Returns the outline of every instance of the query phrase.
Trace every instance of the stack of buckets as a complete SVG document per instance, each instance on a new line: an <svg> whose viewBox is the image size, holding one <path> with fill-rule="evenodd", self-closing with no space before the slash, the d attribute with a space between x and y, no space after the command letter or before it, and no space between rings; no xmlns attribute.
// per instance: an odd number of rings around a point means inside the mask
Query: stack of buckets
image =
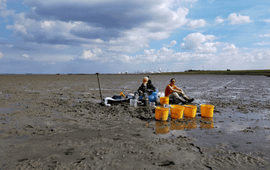
<svg viewBox="0 0 270 170"><path fill-rule="evenodd" d="M177 105L171 105L171 109L170 107L171 113L171 118L174 119L182 119L184 113L184 117L192 118L196 117L197 107L198 106L190 105L183 105L185 106ZM169 112L169 108L161 107L156 107L155 112L155 119L157 120L166 121L168 118ZM214 107L215 106L211 105L202 104L201 107L201 117L213 117ZM164 104L169 104L169 97L160 97L160 103L163 107Z"/></svg>

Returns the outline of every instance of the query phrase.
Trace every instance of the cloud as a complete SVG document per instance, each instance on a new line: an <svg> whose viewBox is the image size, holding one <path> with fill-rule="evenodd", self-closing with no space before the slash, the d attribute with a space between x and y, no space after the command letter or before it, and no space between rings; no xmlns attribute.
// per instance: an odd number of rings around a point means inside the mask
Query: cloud
<svg viewBox="0 0 270 170"><path fill-rule="evenodd" d="M231 45L228 45L221 50L227 52L231 53L234 52L232 53L238 52L239 49L233 44L229 44Z"/></svg>
<svg viewBox="0 0 270 170"><path fill-rule="evenodd" d="M29 58L29 55L25 54L23 54L22 57L27 58Z"/></svg>
<svg viewBox="0 0 270 170"><path fill-rule="evenodd" d="M7 6L6 4L7 0L0 0L0 10L5 10Z"/></svg>
<svg viewBox="0 0 270 170"><path fill-rule="evenodd" d="M259 37L270 37L270 33L262 35L259 35Z"/></svg>
<svg viewBox="0 0 270 170"><path fill-rule="evenodd" d="M259 42L252 44L254 45L258 45L262 46L266 45L270 45L270 42L269 42L261 41L263 42Z"/></svg>
<svg viewBox="0 0 270 170"><path fill-rule="evenodd" d="M231 61L232 65L234 63L253 63L257 61L259 59L256 52L254 51L249 52L245 53L242 53L239 48L234 45L235 44L232 44L228 45L221 50L223 51L219 56L219 60L225 62L230 63ZM239 65L238 67L240 67Z"/></svg>
<svg viewBox="0 0 270 170"><path fill-rule="evenodd" d="M265 22L270 22L270 19L264 19L266 20L262 20Z"/></svg>
<svg viewBox="0 0 270 170"><path fill-rule="evenodd" d="M25 13L19 13L21 14L17 14L14 18L15 21L14 25L7 25L6 28L14 31L14 35L17 37L21 37L22 40L27 43L27 42L41 44L43 43L48 44L56 44L61 45L74 44L78 44L78 42L84 42L79 38L75 37L70 34L69 31L74 27L80 24L80 22L70 22L66 23L66 22L46 20L40 21L36 21L32 19L26 18Z"/></svg>
<svg viewBox="0 0 270 170"><path fill-rule="evenodd" d="M228 17L227 19L223 19L221 16L217 16L215 20L216 25L217 24L220 24L226 21L227 20L229 20L231 25L241 24L244 23L249 23L254 21L250 20L250 16L243 16L240 14L237 15L236 13L231 13Z"/></svg>
<svg viewBox="0 0 270 170"><path fill-rule="evenodd" d="M52 0L45 1L39 0L25 0L25 4L29 5L32 9L27 13L14 14L14 24L5 26L8 29L13 30L14 35L22 38L24 44L15 45L14 48L34 50L34 46L29 43L37 44L35 46L54 45L76 47L88 47L88 49L100 48L104 52L111 53L115 53L119 56L125 53L133 53L145 48L149 48L148 41L155 40L160 40L168 38L173 30L182 26L189 22L186 18L189 10L181 5L184 3L193 3L198 0L150 0L146 1L102 0L85 1L63 0L54 1Z"/></svg>
<svg viewBox="0 0 270 170"><path fill-rule="evenodd" d="M42 28L46 30L52 29L55 25L55 22L53 21L45 21L41 23L41 28Z"/></svg>
<svg viewBox="0 0 270 170"><path fill-rule="evenodd" d="M130 56L125 56L126 58L125 63L139 64L144 63L153 63L157 64L159 63L170 62L172 63L171 67L181 64L188 62L197 60L205 62L212 66L214 63L220 70L220 63L223 63L222 67L228 67L237 69L241 67L236 63L250 63L259 62L265 60L270 60L270 50L260 51L261 52L256 51L246 52L241 52L241 50L233 44L223 44L217 43L220 45L224 46L221 53L217 54L217 53L203 53L181 52L175 52L174 50L163 47L158 50L154 49L144 50L143 54L140 54L132 57ZM209 36L208 39L213 40L213 37ZM207 39L207 36L204 37Z"/></svg>
<svg viewBox="0 0 270 170"><path fill-rule="evenodd" d="M218 24L223 23L225 20L220 17L222 16L218 16L217 18L216 16L215 22Z"/></svg>
<svg viewBox="0 0 270 170"><path fill-rule="evenodd" d="M1 60L4 56L4 55L1 51L0 53L0 58Z"/></svg>
<svg viewBox="0 0 270 170"><path fill-rule="evenodd" d="M190 28L195 28L204 27L206 25L206 21L202 19L198 19L200 20L192 20L186 25Z"/></svg>
<svg viewBox="0 0 270 170"><path fill-rule="evenodd" d="M90 50L86 51L88 50L84 50L82 55L79 57L80 59L89 60L100 60L101 58L97 56L102 53L102 50L98 48L99 49L95 49L92 51Z"/></svg>
<svg viewBox="0 0 270 170"><path fill-rule="evenodd" d="M58 54L45 54L43 55L39 54L39 57L29 57L31 58L35 61L47 63L58 62L67 62L73 60L74 60L74 56L70 55Z"/></svg>
<svg viewBox="0 0 270 170"><path fill-rule="evenodd" d="M228 20L229 20L232 22L229 24L233 25L245 23L248 23L253 22L252 19L251 21L249 16L243 16L239 14L238 16L236 13L233 13L228 16Z"/></svg>
<svg viewBox="0 0 270 170"><path fill-rule="evenodd" d="M13 10L1 10L0 12L0 16L4 18L5 18L11 15L12 17L15 13L15 11Z"/></svg>
<svg viewBox="0 0 270 170"><path fill-rule="evenodd" d="M4 18L8 17L8 16L16 14L15 13L15 11L13 10L6 10L7 5L6 4L7 0L0 0L0 16Z"/></svg>
<svg viewBox="0 0 270 170"><path fill-rule="evenodd" d="M124 63L133 64L152 63L159 64L157 63L172 62L172 63L179 62L184 62L193 60L197 60L204 59L208 60L215 56L216 55L210 53L208 54L203 53L199 54L198 53L182 52L175 52L174 50L166 48L167 47L162 47L162 48L158 50L154 49L144 50L143 54L139 54L134 56L122 55L118 56L114 53L110 53L102 54L104 58L102 58L98 56L94 56L92 52L90 58L95 58L91 60L94 60L102 62L113 62L117 63L121 62Z"/></svg>
<svg viewBox="0 0 270 170"><path fill-rule="evenodd" d="M190 34L186 37L184 39L185 42L180 45L181 49L191 50L195 50L196 53L216 53L217 51L217 46L221 45L220 44L219 42L213 42L214 38L215 39L217 38L213 35L204 35L200 33L193 33L191 34Z"/></svg>
<svg viewBox="0 0 270 170"><path fill-rule="evenodd" d="M53 62L48 62L46 63L41 64L43 65L55 65L57 63Z"/></svg>
<svg viewBox="0 0 270 170"><path fill-rule="evenodd" d="M169 45L163 44L163 46L168 47L172 47L176 45L178 43L174 40L172 41L171 42Z"/></svg>
<svg viewBox="0 0 270 170"><path fill-rule="evenodd" d="M256 57L260 60L264 60L268 61L266 60L270 61L270 50L264 50L266 51L258 52L256 55Z"/></svg>

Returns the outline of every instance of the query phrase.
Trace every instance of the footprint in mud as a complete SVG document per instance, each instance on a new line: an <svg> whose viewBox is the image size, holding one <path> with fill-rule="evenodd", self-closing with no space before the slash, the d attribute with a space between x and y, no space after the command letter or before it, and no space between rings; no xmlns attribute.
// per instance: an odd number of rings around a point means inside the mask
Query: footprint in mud
<svg viewBox="0 0 270 170"><path fill-rule="evenodd" d="M22 159L18 160L18 162L22 162L28 160L28 158L24 158L26 159Z"/></svg>
<svg viewBox="0 0 270 170"><path fill-rule="evenodd" d="M80 158L82 159L78 159L76 163L83 163L81 162L87 158Z"/></svg>
<svg viewBox="0 0 270 170"><path fill-rule="evenodd" d="M159 166L164 167L174 165L176 164L172 161L166 160L162 162L161 163Z"/></svg>
<svg viewBox="0 0 270 170"><path fill-rule="evenodd" d="M66 156L67 155L72 155L74 151L74 148L70 148L69 150L68 148L66 152L64 152Z"/></svg>

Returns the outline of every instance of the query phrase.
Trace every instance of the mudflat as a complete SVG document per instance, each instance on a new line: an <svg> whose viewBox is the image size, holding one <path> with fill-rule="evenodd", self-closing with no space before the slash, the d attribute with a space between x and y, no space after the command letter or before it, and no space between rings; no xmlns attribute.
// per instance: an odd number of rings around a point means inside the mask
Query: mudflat
<svg viewBox="0 0 270 170"><path fill-rule="evenodd" d="M152 82L162 93L172 77L176 78L176 85L184 90L187 96L196 98L192 104L197 106L197 114L195 118L185 118L173 121L169 116L168 121L156 121L154 108L139 106L135 108L124 102L109 106L101 106L99 89L96 75L0 75L0 169L6 170L13 169L123 169L236 169L270 169L270 125L269 121L270 117L270 78L265 76L204 75L149 75ZM134 93L140 85L145 75L107 75L99 74L103 97L110 97L121 92L127 94ZM201 103L215 105L213 118L202 118L200 108Z"/></svg>

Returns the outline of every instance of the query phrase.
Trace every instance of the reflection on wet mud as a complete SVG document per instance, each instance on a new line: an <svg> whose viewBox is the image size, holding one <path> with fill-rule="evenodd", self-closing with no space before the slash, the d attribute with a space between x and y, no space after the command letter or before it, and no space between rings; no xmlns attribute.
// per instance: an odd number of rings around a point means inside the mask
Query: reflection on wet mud
<svg viewBox="0 0 270 170"><path fill-rule="evenodd" d="M185 118L186 122L185 125L185 129L196 129L197 128L197 124L196 119L192 118Z"/></svg>
<svg viewBox="0 0 270 170"><path fill-rule="evenodd" d="M206 122L202 122L200 126L200 128L209 129L213 129L214 127L213 118L201 118L201 119Z"/></svg>
<svg viewBox="0 0 270 170"><path fill-rule="evenodd" d="M155 121L155 132L158 134L166 134L171 130L182 130L189 129L189 130L193 129L197 129L197 128L200 123L200 128L207 129L213 129L214 127L214 125L213 118L203 118L203 117L199 119L197 118L189 118L177 119L173 119L169 122L165 121Z"/></svg>
<svg viewBox="0 0 270 170"><path fill-rule="evenodd" d="M164 121L155 121L155 132L158 134L166 134L170 131L169 130L168 122Z"/></svg>
<svg viewBox="0 0 270 170"><path fill-rule="evenodd" d="M181 122L177 122L176 120L172 120L170 123L170 130L184 130L184 126L186 126Z"/></svg>

